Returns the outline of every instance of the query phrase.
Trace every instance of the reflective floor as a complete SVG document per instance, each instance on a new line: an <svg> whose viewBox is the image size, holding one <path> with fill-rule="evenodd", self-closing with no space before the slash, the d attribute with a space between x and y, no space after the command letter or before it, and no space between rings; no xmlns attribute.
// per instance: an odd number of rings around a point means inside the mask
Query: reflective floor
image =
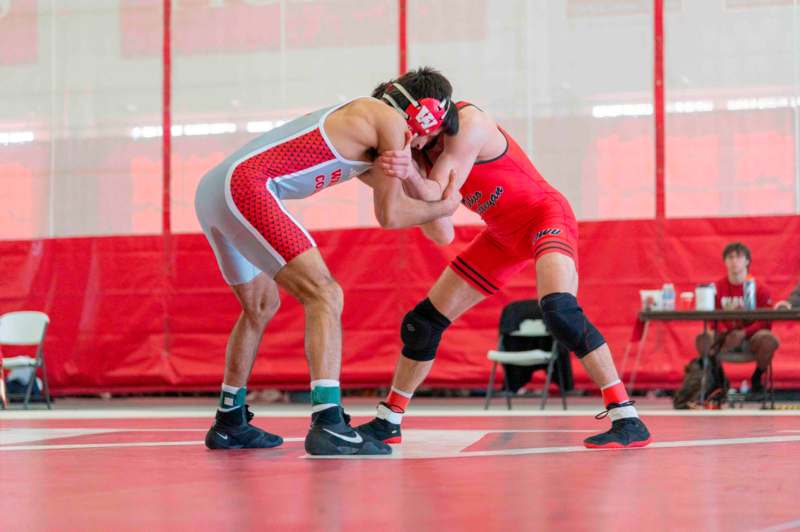
<svg viewBox="0 0 800 532"><path fill-rule="evenodd" d="M420 406L418 415L409 415L404 422L404 441L389 458L311 459L304 454L302 441L309 421L294 405L255 406L256 424L286 437L286 443L277 449L253 451L207 451L201 443L210 422L209 409L165 402L117 408L58 407L54 412L0 412L0 517L15 530L223 530L622 530L645 526L649 530L787 530L800 525L800 417L795 412L725 411L682 414L664 410L641 410L655 441L646 449L619 451L585 450L581 439L607 428L608 420L596 421L589 406L539 413L528 406L510 413L499 409L484 413L475 403L441 400ZM365 402L353 408L354 424L366 419L371 407Z"/></svg>

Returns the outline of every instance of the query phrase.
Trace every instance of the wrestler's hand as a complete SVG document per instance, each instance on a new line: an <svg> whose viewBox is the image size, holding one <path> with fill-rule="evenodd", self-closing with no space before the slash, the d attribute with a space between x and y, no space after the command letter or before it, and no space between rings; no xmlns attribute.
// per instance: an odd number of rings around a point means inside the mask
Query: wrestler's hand
<svg viewBox="0 0 800 532"><path fill-rule="evenodd" d="M385 175L403 180L413 176L411 170L412 166L412 162L410 144L412 137L411 132L407 130L405 136L405 142L402 150L388 150L380 154L377 161L381 169Z"/></svg>
<svg viewBox="0 0 800 532"><path fill-rule="evenodd" d="M456 185L456 170L452 168L448 176L448 182L442 194L442 202L446 202L448 207L452 207L449 211L451 215L457 209L460 204L462 197Z"/></svg>

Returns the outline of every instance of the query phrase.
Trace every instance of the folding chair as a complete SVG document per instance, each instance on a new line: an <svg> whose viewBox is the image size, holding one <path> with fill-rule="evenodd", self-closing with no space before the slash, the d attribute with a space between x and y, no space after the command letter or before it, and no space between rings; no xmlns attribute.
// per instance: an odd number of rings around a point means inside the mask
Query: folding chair
<svg viewBox="0 0 800 532"><path fill-rule="evenodd" d="M723 352L719 353L719 360L724 363L749 363L755 361L755 355L747 349L743 350L738 350ZM771 361L765 373L766 384L762 396L762 409L767 409L768 401L770 404L770 409L775 409L773 367Z"/></svg>
<svg viewBox="0 0 800 532"><path fill-rule="evenodd" d="M0 317L0 345L36 346L36 356L18 356L1 359L0 378L4 379L4 369L30 368L31 373L24 397L24 409L28 408L32 391L36 381L36 369L41 368L44 395L48 409L52 408L43 349L43 344L47 327L49 323L49 317L45 313L33 311L17 311L4 314Z"/></svg>
<svg viewBox="0 0 800 532"><path fill-rule="evenodd" d="M523 300L509 303L503 310L500 317L498 349L488 351L487 356L493 363L487 387L484 409L488 410L494 391L496 372L498 363L510 366L539 366L546 369L546 376L540 409L544 409L547 403L552 376L560 357L560 353L557 342L546 329L537 300ZM510 388L507 369L503 373L503 387L499 394L505 397L508 410L512 408L511 399L514 394ZM563 409L567 410L564 371L559 371L558 385Z"/></svg>

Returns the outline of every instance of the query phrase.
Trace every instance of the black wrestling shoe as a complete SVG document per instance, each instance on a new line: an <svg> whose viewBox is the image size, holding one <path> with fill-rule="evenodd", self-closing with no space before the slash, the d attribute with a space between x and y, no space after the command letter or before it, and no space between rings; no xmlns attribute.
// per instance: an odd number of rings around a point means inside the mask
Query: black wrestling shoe
<svg viewBox="0 0 800 532"><path fill-rule="evenodd" d="M205 439L206 446L210 449L235 449L270 448L278 446L283 443L283 439L279 436L267 432L248 423L255 417L249 410L249 405L226 412L217 411L214 424L208 432Z"/></svg>
<svg viewBox="0 0 800 532"><path fill-rule="evenodd" d="M349 416L346 416L340 406L335 406L312 414L312 424L305 440L305 450L310 455L323 455L327 456L346 455L388 455L392 452L389 446L367 434L355 430L349 424Z"/></svg>
<svg viewBox="0 0 800 532"><path fill-rule="evenodd" d="M643 447L652 442L651 436L645 424L637 417L628 417L612 421L612 426L609 431L584 439L584 446L587 448L604 448L608 449L619 448L632 448ZM611 403L606 411L602 412L596 416L596 419L602 419L607 416L610 410L623 407L632 406L635 401L627 401L623 403Z"/></svg>
<svg viewBox="0 0 800 532"><path fill-rule="evenodd" d="M399 444L402 440L400 424L396 424L382 418L377 417L364 424L360 425L355 429L363 434L367 434L375 439L388 444ZM379 408L384 407L390 409L392 408L386 403L381 401Z"/></svg>

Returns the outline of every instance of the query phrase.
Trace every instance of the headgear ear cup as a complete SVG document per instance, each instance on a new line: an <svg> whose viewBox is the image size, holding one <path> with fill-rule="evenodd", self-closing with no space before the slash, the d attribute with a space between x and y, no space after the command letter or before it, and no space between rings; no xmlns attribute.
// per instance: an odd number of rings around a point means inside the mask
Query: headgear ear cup
<svg viewBox="0 0 800 532"><path fill-rule="evenodd" d="M389 87L396 89L410 104L404 109L400 106L392 95L386 92L381 97L388 102L403 115L406 120L408 125L413 132L421 136L431 134L441 127L450 107L450 101L447 99L441 102L433 98L424 98L418 101L398 82L392 82Z"/></svg>

